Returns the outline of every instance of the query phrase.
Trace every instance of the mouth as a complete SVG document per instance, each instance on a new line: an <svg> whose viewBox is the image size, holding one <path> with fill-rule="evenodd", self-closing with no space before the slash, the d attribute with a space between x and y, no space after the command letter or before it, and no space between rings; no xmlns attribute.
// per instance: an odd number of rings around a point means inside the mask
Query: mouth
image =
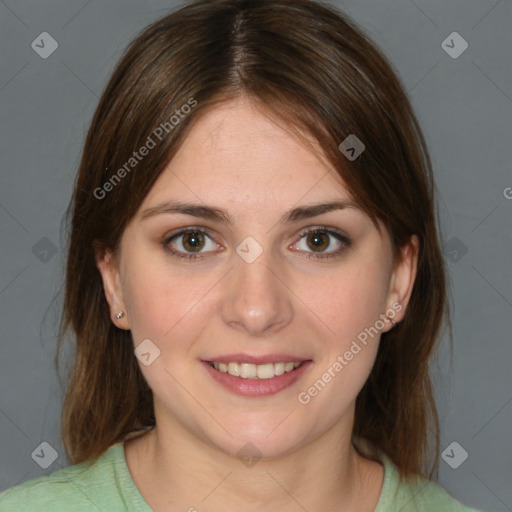
<svg viewBox="0 0 512 512"><path fill-rule="evenodd" d="M292 356L275 356L254 358L240 355L246 361L242 362L236 355L228 358L224 357L213 360L202 360L201 362L214 381L230 392L240 396L249 397L262 397L274 395L290 387L302 377L313 363L313 360L297 360Z"/></svg>
<svg viewBox="0 0 512 512"><path fill-rule="evenodd" d="M256 364L235 362L218 362L208 361L209 366L222 373L228 373L229 375L243 379L251 379L264 380L273 378L293 371L301 366L305 361L300 361L284 362Z"/></svg>

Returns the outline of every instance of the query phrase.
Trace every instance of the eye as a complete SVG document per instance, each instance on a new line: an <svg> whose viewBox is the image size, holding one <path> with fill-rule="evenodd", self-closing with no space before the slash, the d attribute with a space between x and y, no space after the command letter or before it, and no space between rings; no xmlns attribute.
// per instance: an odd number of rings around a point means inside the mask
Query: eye
<svg viewBox="0 0 512 512"><path fill-rule="evenodd" d="M341 232L332 228L323 227L309 228L301 233L299 242L290 247L298 246L298 250L308 252L311 250L313 251L307 255L308 258L325 259L332 257L338 256L350 246L350 240ZM330 248L329 252L326 251Z"/></svg>
<svg viewBox="0 0 512 512"><path fill-rule="evenodd" d="M214 250L219 247L205 231L197 228L190 227L182 230L166 238L162 241L163 247L174 256L180 258L187 258L190 260L203 257L200 254Z"/></svg>
<svg viewBox="0 0 512 512"><path fill-rule="evenodd" d="M309 228L301 233L299 242L293 244L290 248L297 246L299 251L309 253L306 257L317 259L325 259L338 256L348 248L352 242L341 232L332 228L322 227L315 228ZM204 253L211 252L220 247L207 232L202 229L190 227L181 230L163 239L162 244L165 250L169 252L173 257L184 258L191 260L203 258Z"/></svg>

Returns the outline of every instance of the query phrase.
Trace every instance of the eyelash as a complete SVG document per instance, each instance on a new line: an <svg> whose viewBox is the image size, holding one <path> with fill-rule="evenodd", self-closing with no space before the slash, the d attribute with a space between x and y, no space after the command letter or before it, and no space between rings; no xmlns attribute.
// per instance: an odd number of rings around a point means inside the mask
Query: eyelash
<svg viewBox="0 0 512 512"><path fill-rule="evenodd" d="M308 228L302 231L299 236L299 242L304 236L309 234L322 233L330 235L340 242L342 246L336 250L330 253L320 253L310 252L306 257L310 259L324 260L341 255L351 245L351 241L340 231L324 226L318 226L320 227ZM161 241L163 248L167 251L174 257L188 259L189 261L203 258L203 253L184 253L171 248L169 245L173 240L189 233L200 233L205 235L213 241L213 238L203 229L193 227L189 227L181 230L170 236L166 237Z"/></svg>

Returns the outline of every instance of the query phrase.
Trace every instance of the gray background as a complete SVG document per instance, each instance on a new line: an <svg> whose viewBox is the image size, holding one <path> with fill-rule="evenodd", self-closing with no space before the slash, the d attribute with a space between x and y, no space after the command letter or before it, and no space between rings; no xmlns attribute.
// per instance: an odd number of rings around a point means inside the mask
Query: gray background
<svg viewBox="0 0 512 512"><path fill-rule="evenodd" d="M511 330L512 292L510 266L511 243L512 175L510 165L512 153L511 6L508 0L388 0L332 1L355 19L388 55L408 90L426 136L438 180L443 243L450 273L454 344L451 362L446 339L441 348L436 380L442 425L442 450L454 442L441 462L439 482L454 496L473 507L496 512L512 510L512 433ZM0 2L1 51L0 99L1 103L0 170L0 304L2 341L0 347L0 491L26 480L48 474L69 464L59 438L59 421L63 392L52 367L64 264L62 218L69 199L87 127L111 71L128 42L148 23L168 13L177 3L172 1L68 0L39 1L7 0ZM469 43L467 50L454 60L440 45L455 30ZM56 51L44 60L30 45L43 32L47 32L59 43ZM30 456L42 442L48 442L58 453L58 458L44 470ZM465 449L469 457L456 469L451 468L463 459ZM447 43L458 50L459 42Z"/></svg>

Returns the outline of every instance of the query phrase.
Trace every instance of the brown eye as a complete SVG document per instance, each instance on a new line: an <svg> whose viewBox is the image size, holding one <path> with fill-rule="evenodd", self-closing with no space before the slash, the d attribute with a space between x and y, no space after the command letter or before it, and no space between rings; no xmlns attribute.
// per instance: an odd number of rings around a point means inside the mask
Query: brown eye
<svg viewBox="0 0 512 512"><path fill-rule="evenodd" d="M173 256L180 258L187 258L190 260L201 258L221 247L203 230L195 228L188 228L182 230L167 237L162 240L162 244L165 250Z"/></svg>
<svg viewBox="0 0 512 512"><path fill-rule="evenodd" d="M309 247L314 250L324 251L329 246L330 242L329 237L325 233L319 232L308 233L306 240Z"/></svg>
<svg viewBox="0 0 512 512"><path fill-rule="evenodd" d="M199 232L188 232L183 235L182 244L186 251L197 252L201 250L204 244L205 239L203 235Z"/></svg>
<svg viewBox="0 0 512 512"><path fill-rule="evenodd" d="M319 260L339 256L351 245L349 238L341 232L333 228L321 227L304 230L300 236L300 240L292 246L297 248L299 252L304 252L310 258Z"/></svg>

